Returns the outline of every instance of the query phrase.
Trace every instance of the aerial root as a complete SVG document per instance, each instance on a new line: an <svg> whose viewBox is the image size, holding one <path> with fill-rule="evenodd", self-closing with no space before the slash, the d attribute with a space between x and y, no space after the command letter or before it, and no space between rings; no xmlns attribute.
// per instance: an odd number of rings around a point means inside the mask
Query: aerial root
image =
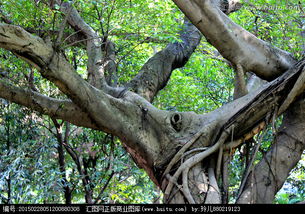
<svg viewBox="0 0 305 214"><path fill-rule="evenodd" d="M163 177L167 175L175 164L180 160L188 149L196 142L198 138L200 138L206 130L214 128L210 126L204 126L182 147L172 159L165 170L162 176Z"/></svg>
<svg viewBox="0 0 305 214"><path fill-rule="evenodd" d="M189 189L188 182L188 173L191 168L198 163L219 149L224 143L234 128L234 125L231 125L231 126L223 131L219 139L215 144L204 151L197 154L191 157L181 164L180 166L174 174L173 176L169 176L168 173L170 169L166 170L167 174L165 174L169 181L167 186L165 190L165 200L168 201L169 199L170 194L175 184L177 185L177 181L181 174L182 174L183 189L182 190L184 195L190 204L196 203L192 196ZM186 151L186 148L183 152L183 153L179 154L179 158L175 158L176 162L182 157L184 152ZM189 147L191 145L188 145L188 149ZM198 135L197 140L199 137ZM173 162L172 165L174 165Z"/></svg>
<svg viewBox="0 0 305 214"><path fill-rule="evenodd" d="M187 200L190 204L195 204L195 201L192 196L189 189L188 180L188 175L190 168L191 167L187 167L187 168L183 170L182 176L183 186L183 193Z"/></svg>
<svg viewBox="0 0 305 214"><path fill-rule="evenodd" d="M217 180L219 179L221 168L221 166L223 155L224 146L221 146L219 150L217 161L216 172L216 176Z"/></svg>

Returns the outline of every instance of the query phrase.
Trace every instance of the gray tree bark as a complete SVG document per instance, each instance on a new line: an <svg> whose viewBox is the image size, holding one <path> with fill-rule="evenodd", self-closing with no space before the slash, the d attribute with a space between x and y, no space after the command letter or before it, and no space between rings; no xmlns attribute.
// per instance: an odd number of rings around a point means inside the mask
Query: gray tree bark
<svg viewBox="0 0 305 214"><path fill-rule="evenodd" d="M305 148L305 114L304 110L305 106L305 101L303 97L290 107L284 115L284 118L281 126L276 135L275 140L271 148L250 175L244 190L237 202L238 203L272 203L276 194L280 189L284 183L290 172L296 165L301 158L301 156Z"/></svg>

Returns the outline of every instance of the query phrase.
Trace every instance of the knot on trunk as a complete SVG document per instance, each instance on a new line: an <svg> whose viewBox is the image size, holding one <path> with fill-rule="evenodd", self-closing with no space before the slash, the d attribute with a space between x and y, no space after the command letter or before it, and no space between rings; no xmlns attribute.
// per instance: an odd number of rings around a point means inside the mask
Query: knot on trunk
<svg viewBox="0 0 305 214"><path fill-rule="evenodd" d="M178 113L174 113L171 117L171 124L174 129L178 132L181 131L182 127L182 115Z"/></svg>

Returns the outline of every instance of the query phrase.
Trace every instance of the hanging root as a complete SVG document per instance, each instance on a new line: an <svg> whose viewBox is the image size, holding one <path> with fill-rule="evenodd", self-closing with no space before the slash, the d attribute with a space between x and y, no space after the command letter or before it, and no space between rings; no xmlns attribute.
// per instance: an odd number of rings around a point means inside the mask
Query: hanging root
<svg viewBox="0 0 305 214"><path fill-rule="evenodd" d="M218 141L212 146L204 151L197 154L191 157L184 162L182 163L173 176L170 177L167 187L166 187L164 196L166 201L168 201L169 197L174 185L177 181L181 174L182 174L183 186L183 193L189 203L195 203L195 201L191 195L188 185L188 173L191 168L198 163L219 149L224 143L230 134L234 127L234 125L231 125L230 127L223 131ZM178 160L181 157L183 153L181 153L180 155L179 153L179 158L175 158ZM170 171L167 167L166 171Z"/></svg>
<svg viewBox="0 0 305 214"><path fill-rule="evenodd" d="M247 179L249 175L252 170L253 166L253 163L256 157L256 155L259 149L264 136L266 132L266 127L265 125L260 136L259 137L258 142L255 147L250 161L246 169L238 192L237 199L241 196L243 190L246 183ZM273 113L268 113L265 119L265 124L267 124L271 118L273 124L271 125L274 126L275 119L278 114L278 109L276 106Z"/></svg>
<svg viewBox="0 0 305 214"><path fill-rule="evenodd" d="M195 204L195 201L192 196L189 189L188 180L188 174L190 169L188 166L187 168L183 170L182 176L183 186L183 193L187 200L190 204Z"/></svg>
<svg viewBox="0 0 305 214"><path fill-rule="evenodd" d="M263 137L265 133L265 131L260 137L258 143L256 145L250 161L250 162L247 167L241 183L238 193L237 198L239 198L243 190L246 183L247 179L249 175L252 170L253 163L256 157L256 155L258 151L262 141Z"/></svg>
<svg viewBox="0 0 305 214"><path fill-rule="evenodd" d="M206 204L210 204L214 203L218 204L221 203L221 194L219 190L219 189L215 175L214 171L214 167L212 167L216 164L211 163L211 168L210 166L208 170L209 184L209 188L205 202Z"/></svg>
<svg viewBox="0 0 305 214"><path fill-rule="evenodd" d="M235 124L232 124L228 127L224 128L217 142L213 145L209 147L189 149L199 138L213 126L215 126L215 124L208 127L204 127L197 133L181 148L170 162L165 170L163 174L163 178L166 178L168 182L164 181L162 185L164 192L164 198L165 202L169 202L174 195L176 195L172 192L174 185L182 192L188 203L193 204L196 202L193 197L189 188L189 180L188 175L191 168L197 164L201 162L206 158L215 152L219 150L218 158L215 169L216 173L215 180L219 180L218 179L222 171L224 183L224 187L226 192L226 196L223 200L227 200L228 194L228 175L224 172L228 167L229 151L236 148L242 143L251 138L265 128L270 121L271 112L266 116L265 120L258 124L256 127L239 139L233 141L234 129ZM181 164L172 176L169 174L175 164L177 164L180 159ZM273 124L277 114L277 108L275 108L273 114ZM182 185L178 184L178 180L181 176L182 180ZM185 160L183 160L193 153L198 153ZM229 139L230 133L232 136L228 143L224 144ZM223 158L224 154L226 154L225 161ZM216 182L215 188L218 187Z"/></svg>
<svg viewBox="0 0 305 214"><path fill-rule="evenodd" d="M217 161L216 172L216 179L219 180L220 173L221 169L221 165L223 156L223 152L224 146L221 146L219 150Z"/></svg>
<svg viewBox="0 0 305 214"><path fill-rule="evenodd" d="M231 156L229 151L225 151L227 152L224 152L223 159L222 177L223 189L223 199L222 203L226 204L228 203L229 195L229 167L228 167L230 162Z"/></svg>
<svg viewBox="0 0 305 214"><path fill-rule="evenodd" d="M163 177L167 175L175 164L184 156L186 151L201 137L206 130L215 128L213 123L213 125L211 126L205 126L198 131L186 144L182 147L172 159L165 170L162 176Z"/></svg>

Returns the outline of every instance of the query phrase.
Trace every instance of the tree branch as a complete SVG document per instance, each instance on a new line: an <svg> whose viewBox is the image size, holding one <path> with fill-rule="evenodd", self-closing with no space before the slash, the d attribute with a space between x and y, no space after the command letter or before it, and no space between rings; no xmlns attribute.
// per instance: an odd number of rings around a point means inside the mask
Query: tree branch
<svg viewBox="0 0 305 214"><path fill-rule="evenodd" d="M70 122L75 125L80 126L97 129L96 125L85 112L84 112L77 106L69 100L61 100L53 98L48 97L33 91L29 90L25 90L11 85L0 79L0 97L2 98L21 105L29 108L38 112L51 116L52 118L61 119Z"/></svg>
<svg viewBox="0 0 305 214"><path fill-rule="evenodd" d="M131 89L146 99L151 102L156 94L163 88L165 87L170 77L173 70L184 66L196 48L200 41L201 37L200 33L198 31L189 21L185 19L185 20L182 32L180 34L180 38L183 42L177 42L169 44L166 48L161 51L157 53L146 62L137 76L128 84Z"/></svg>
<svg viewBox="0 0 305 214"><path fill-rule="evenodd" d="M74 7L69 3L61 3L61 11L68 16L68 21L71 26L77 31L82 32L87 39L86 42L87 46L88 62L87 66L88 76L89 82L94 86L98 88L102 88L106 82L105 80L104 73L105 72L104 65L102 62L103 56L101 45L102 45L102 41L99 36L97 32L96 32L82 19L80 15Z"/></svg>
<svg viewBox="0 0 305 214"><path fill-rule="evenodd" d="M52 44L44 42L41 38L30 34L23 29L17 26L4 24L0 24L0 47L9 50L24 60L37 67L42 76L52 82L77 105L92 118L93 121L98 124L99 128L107 132L112 133L116 130L119 130L118 126L122 125L120 120L124 119L123 113L119 108L125 104L101 91L91 85L77 74L69 63L62 54L53 49ZM117 106L115 106L109 102L116 102ZM113 121L113 123L109 123L106 121Z"/></svg>
<svg viewBox="0 0 305 214"><path fill-rule="evenodd" d="M186 1L182 0L173 0L176 4L191 21L203 34L210 43L221 53L223 57L230 61L235 66L239 64L248 72L252 72L263 79L271 80L285 72L295 64L295 61L291 55L287 52L271 46L271 45L259 39L244 29L233 22L214 4L212 0L190 0Z"/></svg>
<svg viewBox="0 0 305 214"><path fill-rule="evenodd" d="M51 44L45 42L40 38L30 34L20 27L6 24L0 24L0 48L4 48L14 53L26 61L36 66L43 77L54 83L59 89L71 99L73 103L79 107L82 111L87 113L90 118L99 130L118 136L127 145L127 150L131 153L138 164L145 169L154 181L156 182L152 169L153 163L157 160L160 149L160 143L169 141L166 135L160 137L159 129L163 126L163 131L168 128L166 123L157 121L164 121L159 118L164 118L169 116L169 112L160 111L153 106L142 97L132 92L127 91L118 97L115 97L102 91L91 85L77 74L62 54L58 53L53 49ZM142 128L150 132L151 139L147 142L143 136ZM144 140L139 142L139 138ZM143 126L145 119L145 128Z"/></svg>
<svg viewBox="0 0 305 214"><path fill-rule="evenodd" d="M103 63L105 70L105 75L106 81L109 86L116 87L118 82L117 71L116 55L115 50L115 44L112 42L107 38L106 39L103 45L103 49L105 53L105 57L103 59Z"/></svg>
<svg viewBox="0 0 305 214"><path fill-rule="evenodd" d="M305 114L304 110L305 106L305 100L303 95L303 98L293 104L284 115L283 122L276 136L273 144L270 150L266 154L262 160L258 163L247 181L246 187L237 201L237 203L272 203L275 195L280 189L289 175L290 171L294 168L300 159L305 147L305 134L304 130L305 126Z"/></svg>

